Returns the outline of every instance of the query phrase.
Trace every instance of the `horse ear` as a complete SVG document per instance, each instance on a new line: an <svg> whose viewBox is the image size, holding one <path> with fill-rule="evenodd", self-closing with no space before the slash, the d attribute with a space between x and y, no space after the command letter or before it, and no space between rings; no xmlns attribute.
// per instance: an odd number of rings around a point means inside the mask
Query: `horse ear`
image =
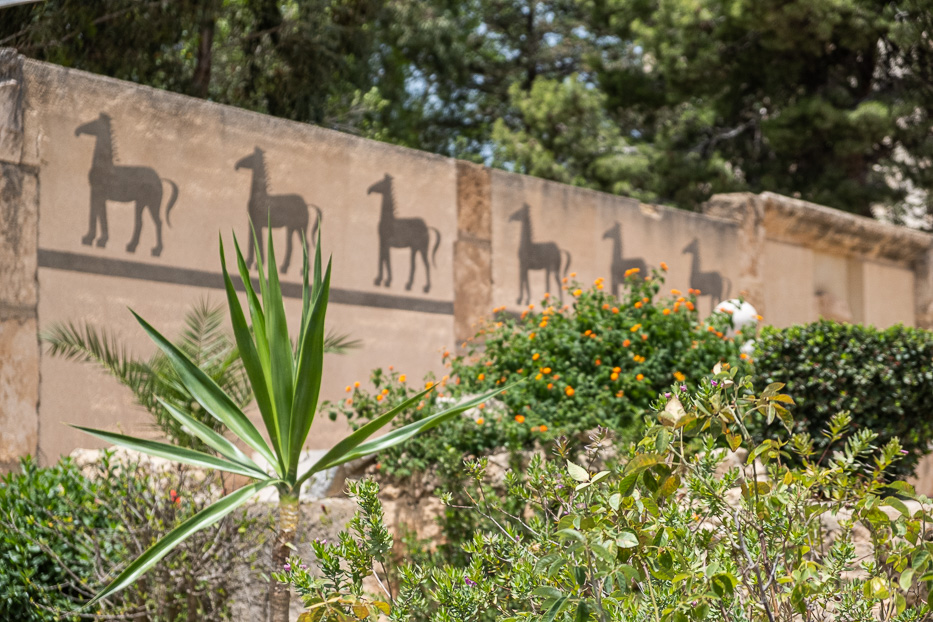
<svg viewBox="0 0 933 622"><path fill-rule="evenodd" d="M107 114L105 112L101 112L99 118L108 122L112 121L111 120L111 117Z"/></svg>

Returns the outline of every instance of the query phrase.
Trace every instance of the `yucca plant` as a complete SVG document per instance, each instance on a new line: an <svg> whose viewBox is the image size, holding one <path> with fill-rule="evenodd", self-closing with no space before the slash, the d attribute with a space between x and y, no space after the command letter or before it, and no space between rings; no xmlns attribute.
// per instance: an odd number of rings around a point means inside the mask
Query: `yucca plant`
<svg viewBox="0 0 933 622"><path fill-rule="evenodd" d="M316 472L392 447L485 401L501 389L464 401L456 406L394 430L374 440L367 440L376 432L390 423L398 414L418 403L430 387L348 435L304 473L298 473L299 457L311 427L317 407L321 384L325 336L324 323L330 286L331 264L322 274L319 238L316 248L312 282L307 252L304 256L302 310L297 340L293 346L289 334L270 230L267 269L260 260L257 295L238 244L234 238L238 270L245 292L251 323L250 327L226 267L222 239L220 246L221 262L234 335L248 380L261 415L268 442L232 398L176 346L135 313L137 320L170 362L180 380L193 397L235 440L249 447L271 465L272 473L267 473L226 436L193 418L190 413L164 399L159 402L181 424L216 454L94 429L75 427L111 443L159 457L245 476L255 481L215 502L177 527L120 572L92 601L90 605L126 587L193 533L214 523L269 486L278 489L279 507L272 564L274 569L281 569L287 561L297 527L299 512L299 492L303 483ZM274 582L270 586L270 605L272 622L287 622L289 597L288 586Z"/></svg>

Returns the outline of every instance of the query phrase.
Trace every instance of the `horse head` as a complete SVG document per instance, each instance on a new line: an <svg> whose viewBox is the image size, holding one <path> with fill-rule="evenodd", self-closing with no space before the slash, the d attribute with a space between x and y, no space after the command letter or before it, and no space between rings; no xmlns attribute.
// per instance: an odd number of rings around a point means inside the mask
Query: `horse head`
<svg viewBox="0 0 933 622"><path fill-rule="evenodd" d="M252 154L246 156L235 163L235 170L240 170L241 168L256 169L258 164L262 164L263 152L257 145Z"/></svg>
<svg viewBox="0 0 933 622"><path fill-rule="evenodd" d="M613 239L616 237L621 235L621 225L617 220L614 225L610 228L603 234L602 239Z"/></svg>
<svg viewBox="0 0 933 622"><path fill-rule="evenodd" d="M88 122L77 127L75 131L75 136L79 136L83 134L99 136L100 135L109 135L111 119L106 113L101 113L98 119Z"/></svg>
<svg viewBox="0 0 933 622"><path fill-rule="evenodd" d="M387 194L391 192L392 176L386 173L383 179L381 179L370 186L367 191L367 194L378 193Z"/></svg>
<svg viewBox="0 0 933 622"><path fill-rule="evenodd" d="M509 218L509 222L519 222L523 221L528 218L530 207L527 203L524 203L522 207L511 215Z"/></svg>
<svg viewBox="0 0 933 622"><path fill-rule="evenodd" d="M695 238L683 249L682 254L694 253L695 254L699 252L698 245L698 240L699 239Z"/></svg>

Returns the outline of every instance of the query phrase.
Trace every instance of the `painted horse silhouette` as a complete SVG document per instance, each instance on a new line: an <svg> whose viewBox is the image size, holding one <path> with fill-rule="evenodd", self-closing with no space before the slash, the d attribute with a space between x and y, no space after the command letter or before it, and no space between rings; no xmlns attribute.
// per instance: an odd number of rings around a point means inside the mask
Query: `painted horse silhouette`
<svg viewBox="0 0 933 622"><path fill-rule="evenodd" d="M430 268L428 260L429 230L435 231L436 239L431 255L431 263L436 268L435 256L441 241L441 235L438 229L427 225L422 218L397 218L395 212L395 203L391 176L387 172L383 178L368 188L367 194L379 193L383 196L378 227L379 241L379 255L378 274L373 284L377 286L382 284L386 287L390 286L392 278L390 255L390 248L410 248L410 275L404 289L410 290L413 283L416 265L416 254L421 254L426 274L426 283L423 290L427 294L431 289ZM385 268L385 279L383 282L383 272Z"/></svg>
<svg viewBox="0 0 933 622"><path fill-rule="evenodd" d="M621 224L617 221L613 226L605 232L602 238L612 240L613 244L612 259L610 268L612 292L614 296L618 297L619 289L625 279L625 274L628 270L637 268L640 272L641 279L647 276L647 266L645 261L641 258L624 258L623 253Z"/></svg>
<svg viewBox="0 0 933 622"><path fill-rule="evenodd" d="M259 243L258 254L260 260L264 260L262 229L268 226L272 228L286 228L287 244L285 257L279 271L283 273L287 272L292 255L293 237L297 237L298 243L308 245L309 205L297 194L269 195L269 176L265 166L263 150L256 146L253 153L240 159L235 165L235 171L244 168L253 170L248 208L249 223L256 234L255 239ZM322 217L321 209L314 205L310 205L316 212L316 221L310 239L315 239ZM256 251L253 237L251 235L246 263L248 268L252 265Z"/></svg>
<svg viewBox="0 0 933 622"><path fill-rule="evenodd" d="M525 203L522 207L509 217L509 222L517 221L521 223L521 236L518 255L520 279L517 304L521 305L530 303L530 288L528 280L528 271L533 270L545 270L545 291L550 292L550 282L552 274L559 295L562 301L562 292L560 277L561 253L566 254L566 260L563 273L565 277L570 267L571 257L570 252L560 249L555 242L533 242L529 204Z"/></svg>
<svg viewBox="0 0 933 622"><path fill-rule="evenodd" d="M81 240L83 245L91 245L96 240L96 247L105 248L109 237L106 201L135 202L135 222L132 237L126 248L127 252L134 253L140 238L144 210L148 209L156 229L156 246L151 249L152 256L159 256L163 248L160 211L163 195L163 180L172 186L172 193L164 212L166 221L170 227L169 213L178 198L178 187L173 181L159 177L155 170L147 167L115 165L116 149L112 128L111 118L102 112L98 119L79 126L75 131L75 136L90 135L97 137L91 169L88 176L91 190L89 225L88 233ZM101 235L96 234L99 226Z"/></svg>
<svg viewBox="0 0 933 622"><path fill-rule="evenodd" d="M703 295L710 295L712 308L729 296L731 285L730 281L718 272L713 271L703 272L700 267L700 255L697 237L683 249L683 254L692 254L692 259L690 281L690 287L701 291Z"/></svg>

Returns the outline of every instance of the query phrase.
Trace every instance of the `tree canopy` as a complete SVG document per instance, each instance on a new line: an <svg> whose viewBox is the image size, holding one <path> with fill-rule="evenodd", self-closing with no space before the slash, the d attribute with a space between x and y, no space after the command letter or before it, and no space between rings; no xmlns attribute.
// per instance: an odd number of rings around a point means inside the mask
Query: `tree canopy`
<svg viewBox="0 0 933 622"><path fill-rule="evenodd" d="M914 215L931 229L933 174L933 0L154 0L49 0L0 11L0 45L14 46L28 56L276 115L613 193L694 209L715 192L770 190L868 216L877 204L896 220Z"/></svg>

